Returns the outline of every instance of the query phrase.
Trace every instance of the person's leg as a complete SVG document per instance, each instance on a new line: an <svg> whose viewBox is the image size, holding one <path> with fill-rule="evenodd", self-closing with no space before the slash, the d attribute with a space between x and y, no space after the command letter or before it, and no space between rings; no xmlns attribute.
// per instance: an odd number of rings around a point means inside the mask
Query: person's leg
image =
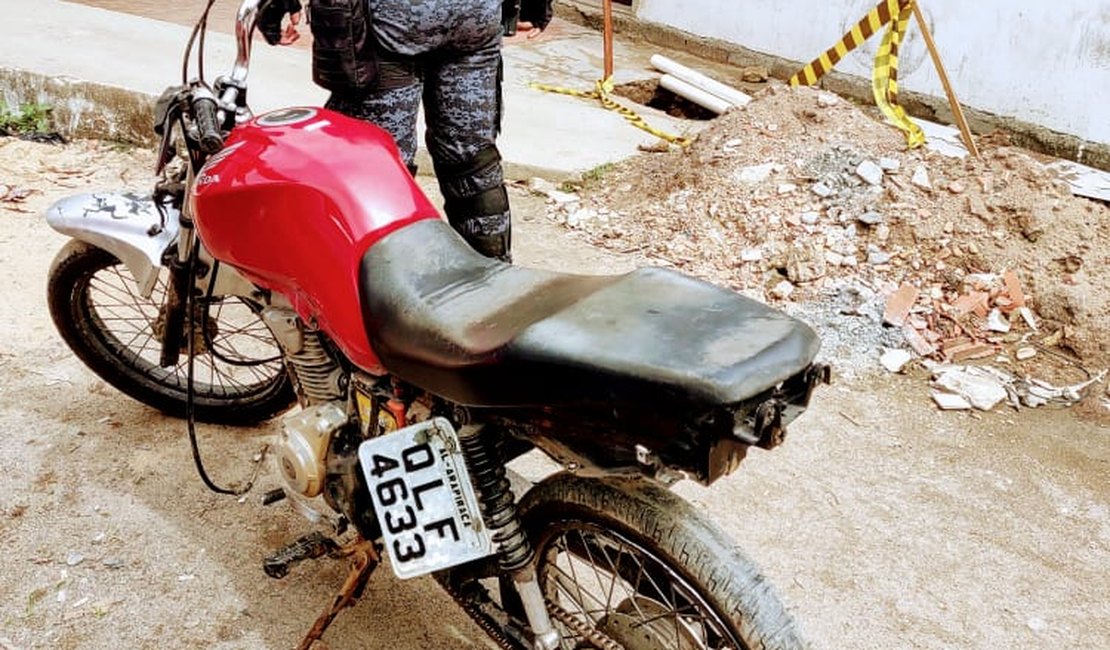
<svg viewBox="0 0 1110 650"><path fill-rule="evenodd" d="M427 126L426 141L445 202L444 209L449 222L473 248L485 256L511 261L511 218L500 156L495 144L500 125L501 99L501 64L499 36L486 47L474 52L440 54L426 66L424 83L424 105Z"/></svg>
<svg viewBox="0 0 1110 650"><path fill-rule="evenodd" d="M355 96L333 93L327 102L326 107L349 116L369 121L389 132L396 142L404 162L410 169L415 171L415 157L417 145L416 128L418 111L421 98L421 83L416 62L411 58L398 56L398 60L380 60L378 64L378 81L375 87L365 94Z"/></svg>

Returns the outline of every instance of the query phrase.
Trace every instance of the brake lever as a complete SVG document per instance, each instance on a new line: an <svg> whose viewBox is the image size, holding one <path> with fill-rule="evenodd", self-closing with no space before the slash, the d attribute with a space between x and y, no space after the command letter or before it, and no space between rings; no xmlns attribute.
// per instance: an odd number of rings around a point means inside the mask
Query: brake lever
<svg viewBox="0 0 1110 650"><path fill-rule="evenodd" d="M155 171L156 175L162 173L166 166L177 156L173 145L174 125L180 122L188 101L190 89L186 86L171 86L165 90L156 102L154 114L155 118L153 130L161 138Z"/></svg>

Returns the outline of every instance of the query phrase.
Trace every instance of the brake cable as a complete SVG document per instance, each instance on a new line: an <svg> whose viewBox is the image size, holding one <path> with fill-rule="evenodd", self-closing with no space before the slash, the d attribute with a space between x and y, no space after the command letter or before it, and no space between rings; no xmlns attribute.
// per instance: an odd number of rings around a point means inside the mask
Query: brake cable
<svg viewBox="0 0 1110 650"><path fill-rule="evenodd" d="M194 347L195 343L195 320L194 313L195 303L193 298L192 283L185 297L185 307L187 322L187 374L186 397L186 416L188 432L195 466L202 481L214 493L235 496L242 496L251 490L259 473L269 445L264 445L254 460L254 468L246 485L239 488L226 488L216 485L208 475L200 454L195 425ZM199 246L193 246L186 271L190 278L194 278ZM209 294L214 283L209 283Z"/></svg>
<svg viewBox="0 0 1110 650"><path fill-rule="evenodd" d="M216 0L209 0L200 18L194 26L189 38L187 42L182 64L182 85L188 85L188 67L194 45L199 34L200 40L199 72L203 80L203 59L204 33L206 32L207 20L211 9Z"/></svg>
<svg viewBox="0 0 1110 650"><path fill-rule="evenodd" d="M229 365L241 367L253 367L275 362L284 358L280 353L271 357L260 359L234 359L221 353L214 343L211 333L207 327L202 327L202 337L213 357ZM204 299L204 306L209 308L216 302L213 297L213 291L220 265L219 260L214 260L210 276L209 284ZM244 301L248 309L257 314L254 309Z"/></svg>
<svg viewBox="0 0 1110 650"><path fill-rule="evenodd" d="M191 281L185 297L185 309L187 322L186 421L194 463L202 481L208 489L216 493L234 496L242 496L251 490L258 475L268 447L264 445L253 462L255 466L246 485L238 488L227 488L219 486L209 477L200 454L196 431L195 412L195 352L196 320L194 312L196 305ZM204 75L204 50L207 27L207 21L215 0L208 0L204 10L194 27L187 42L182 63L182 85L188 85L188 68L194 45L199 45L198 62L198 72L203 83ZM190 279L195 277L199 246L194 246L190 253L186 271ZM206 301L211 299L214 281L210 281ZM212 351L212 345L206 335L206 343ZM196 160L189 161L195 165ZM206 327L203 334L207 335ZM214 352L213 357L219 358Z"/></svg>

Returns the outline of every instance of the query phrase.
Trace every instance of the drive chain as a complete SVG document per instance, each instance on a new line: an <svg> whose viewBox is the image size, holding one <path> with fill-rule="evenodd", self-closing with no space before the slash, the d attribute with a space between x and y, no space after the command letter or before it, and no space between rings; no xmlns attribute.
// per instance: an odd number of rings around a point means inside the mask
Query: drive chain
<svg viewBox="0 0 1110 650"><path fill-rule="evenodd" d="M614 641L595 627L587 624L549 599L545 599L545 603L549 612L564 625L580 636L598 650L625 650L622 645Z"/></svg>
<svg viewBox="0 0 1110 650"><path fill-rule="evenodd" d="M456 590L449 577L443 576L436 576L436 580L440 585L464 612L497 644L505 650L520 650L519 646L514 644L504 633L486 614L480 605L471 601Z"/></svg>
<svg viewBox="0 0 1110 650"><path fill-rule="evenodd" d="M475 603L458 592L446 577L437 577L437 581L452 598L489 637L504 650L520 650L520 646L507 637L497 624L491 620L481 605ZM544 600L549 612L560 622L598 650L625 650L623 646L592 626L588 625L560 606L549 599Z"/></svg>

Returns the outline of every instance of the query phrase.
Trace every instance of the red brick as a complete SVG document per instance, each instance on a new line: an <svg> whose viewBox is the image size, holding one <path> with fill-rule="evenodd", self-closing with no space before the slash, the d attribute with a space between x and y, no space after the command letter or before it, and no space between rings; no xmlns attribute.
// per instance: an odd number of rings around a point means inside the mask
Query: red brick
<svg viewBox="0 0 1110 650"><path fill-rule="evenodd" d="M980 316L984 317L988 314L989 300L989 294L982 292L972 292L958 298L951 305L952 312L958 317L974 313Z"/></svg>
<svg viewBox="0 0 1110 650"><path fill-rule="evenodd" d="M891 325L900 327L905 324L910 311L916 302L919 292L917 288L907 284L902 284L897 291L894 292L888 300L883 317L883 321Z"/></svg>
<svg viewBox="0 0 1110 650"><path fill-rule="evenodd" d="M1007 289L1008 297L1011 303L1008 308L1002 307L1004 311L1012 311L1026 305L1026 298L1020 281L1013 271L1009 270L1005 272L1003 279Z"/></svg>

